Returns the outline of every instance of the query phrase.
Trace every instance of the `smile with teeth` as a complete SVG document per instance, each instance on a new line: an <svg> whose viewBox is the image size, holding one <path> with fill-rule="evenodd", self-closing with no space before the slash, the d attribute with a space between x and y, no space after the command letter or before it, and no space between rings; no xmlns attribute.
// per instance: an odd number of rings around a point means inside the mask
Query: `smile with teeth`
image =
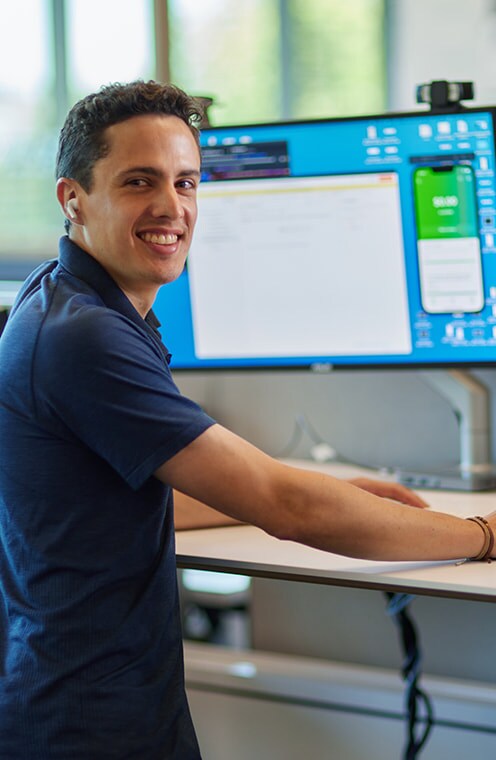
<svg viewBox="0 0 496 760"><path fill-rule="evenodd" d="M168 245L176 243L178 239L178 235L173 233L166 233L168 234L160 233L151 233L146 232L140 235L140 237L144 242L156 244L161 245Z"/></svg>

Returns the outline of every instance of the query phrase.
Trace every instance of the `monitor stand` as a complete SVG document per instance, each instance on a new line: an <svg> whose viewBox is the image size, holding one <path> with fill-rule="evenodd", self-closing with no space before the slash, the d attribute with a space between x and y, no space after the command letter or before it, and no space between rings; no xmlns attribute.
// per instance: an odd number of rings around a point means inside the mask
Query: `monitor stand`
<svg viewBox="0 0 496 760"><path fill-rule="evenodd" d="M455 370L434 370L421 372L422 377L444 397L450 402L459 423L460 453L460 464L428 471L430 470L414 471L398 470L395 475L400 482L410 487L455 490L480 491L496 489L496 468L491 462L490 390L467 371Z"/></svg>

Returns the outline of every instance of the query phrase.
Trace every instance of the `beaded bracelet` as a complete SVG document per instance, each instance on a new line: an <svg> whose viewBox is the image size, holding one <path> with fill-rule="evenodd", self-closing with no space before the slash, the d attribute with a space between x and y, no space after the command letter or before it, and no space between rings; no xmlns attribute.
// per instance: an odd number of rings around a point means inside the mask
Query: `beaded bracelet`
<svg viewBox="0 0 496 760"><path fill-rule="evenodd" d="M487 520L481 516L467 517L466 519L475 522L480 526L484 533L484 544L480 552L475 556L471 558L474 561L490 561L494 546L494 534L492 529Z"/></svg>

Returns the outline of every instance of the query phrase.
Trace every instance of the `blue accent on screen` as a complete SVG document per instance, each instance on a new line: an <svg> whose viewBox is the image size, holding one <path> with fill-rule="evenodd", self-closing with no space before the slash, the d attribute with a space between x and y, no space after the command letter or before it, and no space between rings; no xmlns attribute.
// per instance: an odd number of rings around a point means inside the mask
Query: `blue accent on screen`
<svg viewBox="0 0 496 760"><path fill-rule="evenodd" d="M187 266L177 281L161 287L154 308L175 369L296 368L481 366L496 361L496 206L494 110L476 108L448 114L428 112L204 129L201 138L203 161L199 200L199 218Z"/></svg>

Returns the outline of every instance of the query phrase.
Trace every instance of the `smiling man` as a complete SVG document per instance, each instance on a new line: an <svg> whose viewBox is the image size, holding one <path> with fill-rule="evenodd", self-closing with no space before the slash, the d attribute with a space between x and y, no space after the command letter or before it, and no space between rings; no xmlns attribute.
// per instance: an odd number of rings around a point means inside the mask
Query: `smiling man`
<svg viewBox="0 0 496 760"><path fill-rule="evenodd" d="M57 164L57 195L67 223L58 258L42 265L28 278L16 302L0 342L0 515L0 757L14 760L199 760L200 754L185 695L174 545L173 488L189 499L189 521L197 522L204 503L228 518L252 523L278 537L353 556L389 559L441 559L494 556L495 515L475 523L426 510L420 498L397 484L363 480L353 484L282 465L216 423L195 404L181 395L170 376L168 351L161 340L151 306L160 287L175 279L183 269L195 226L201 162L196 124L200 118L195 101L171 85L139 82L110 86L74 105L61 132Z"/></svg>
<svg viewBox="0 0 496 760"><path fill-rule="evenodd" d="M190 127L178 117L147 114L108 127L105 133L104 155L95 163L89 182L84 184L65 175L58 180L57 191L59 202L69 215L71 223L71 240L96 259L108 272L144 319L152 306L158 287L177 278L183 270L197 216L196 194L200 178L200 151Z"/></svg>
<svg viewBox="0 0 496 760"><path fill-rule="evenodd" d="M175 566L172 492L152 473L214 423L196 405L181 396L170 377L167 352L150 309L159 287L177 277L184 267L197 215L196 197L200 174L196 103L179 90L153 83L111 86L75 105L62 128L57 163L57 195L66 219L67 236L61 239L59 258L42 265L25 284L0 343L1 371L5 392L0 401L0 431L11 443L8 454L0 460L0 574L4 604L0 606L0 757L11 760L196 759L200 756L184 692L181 637Z"/></svg>

